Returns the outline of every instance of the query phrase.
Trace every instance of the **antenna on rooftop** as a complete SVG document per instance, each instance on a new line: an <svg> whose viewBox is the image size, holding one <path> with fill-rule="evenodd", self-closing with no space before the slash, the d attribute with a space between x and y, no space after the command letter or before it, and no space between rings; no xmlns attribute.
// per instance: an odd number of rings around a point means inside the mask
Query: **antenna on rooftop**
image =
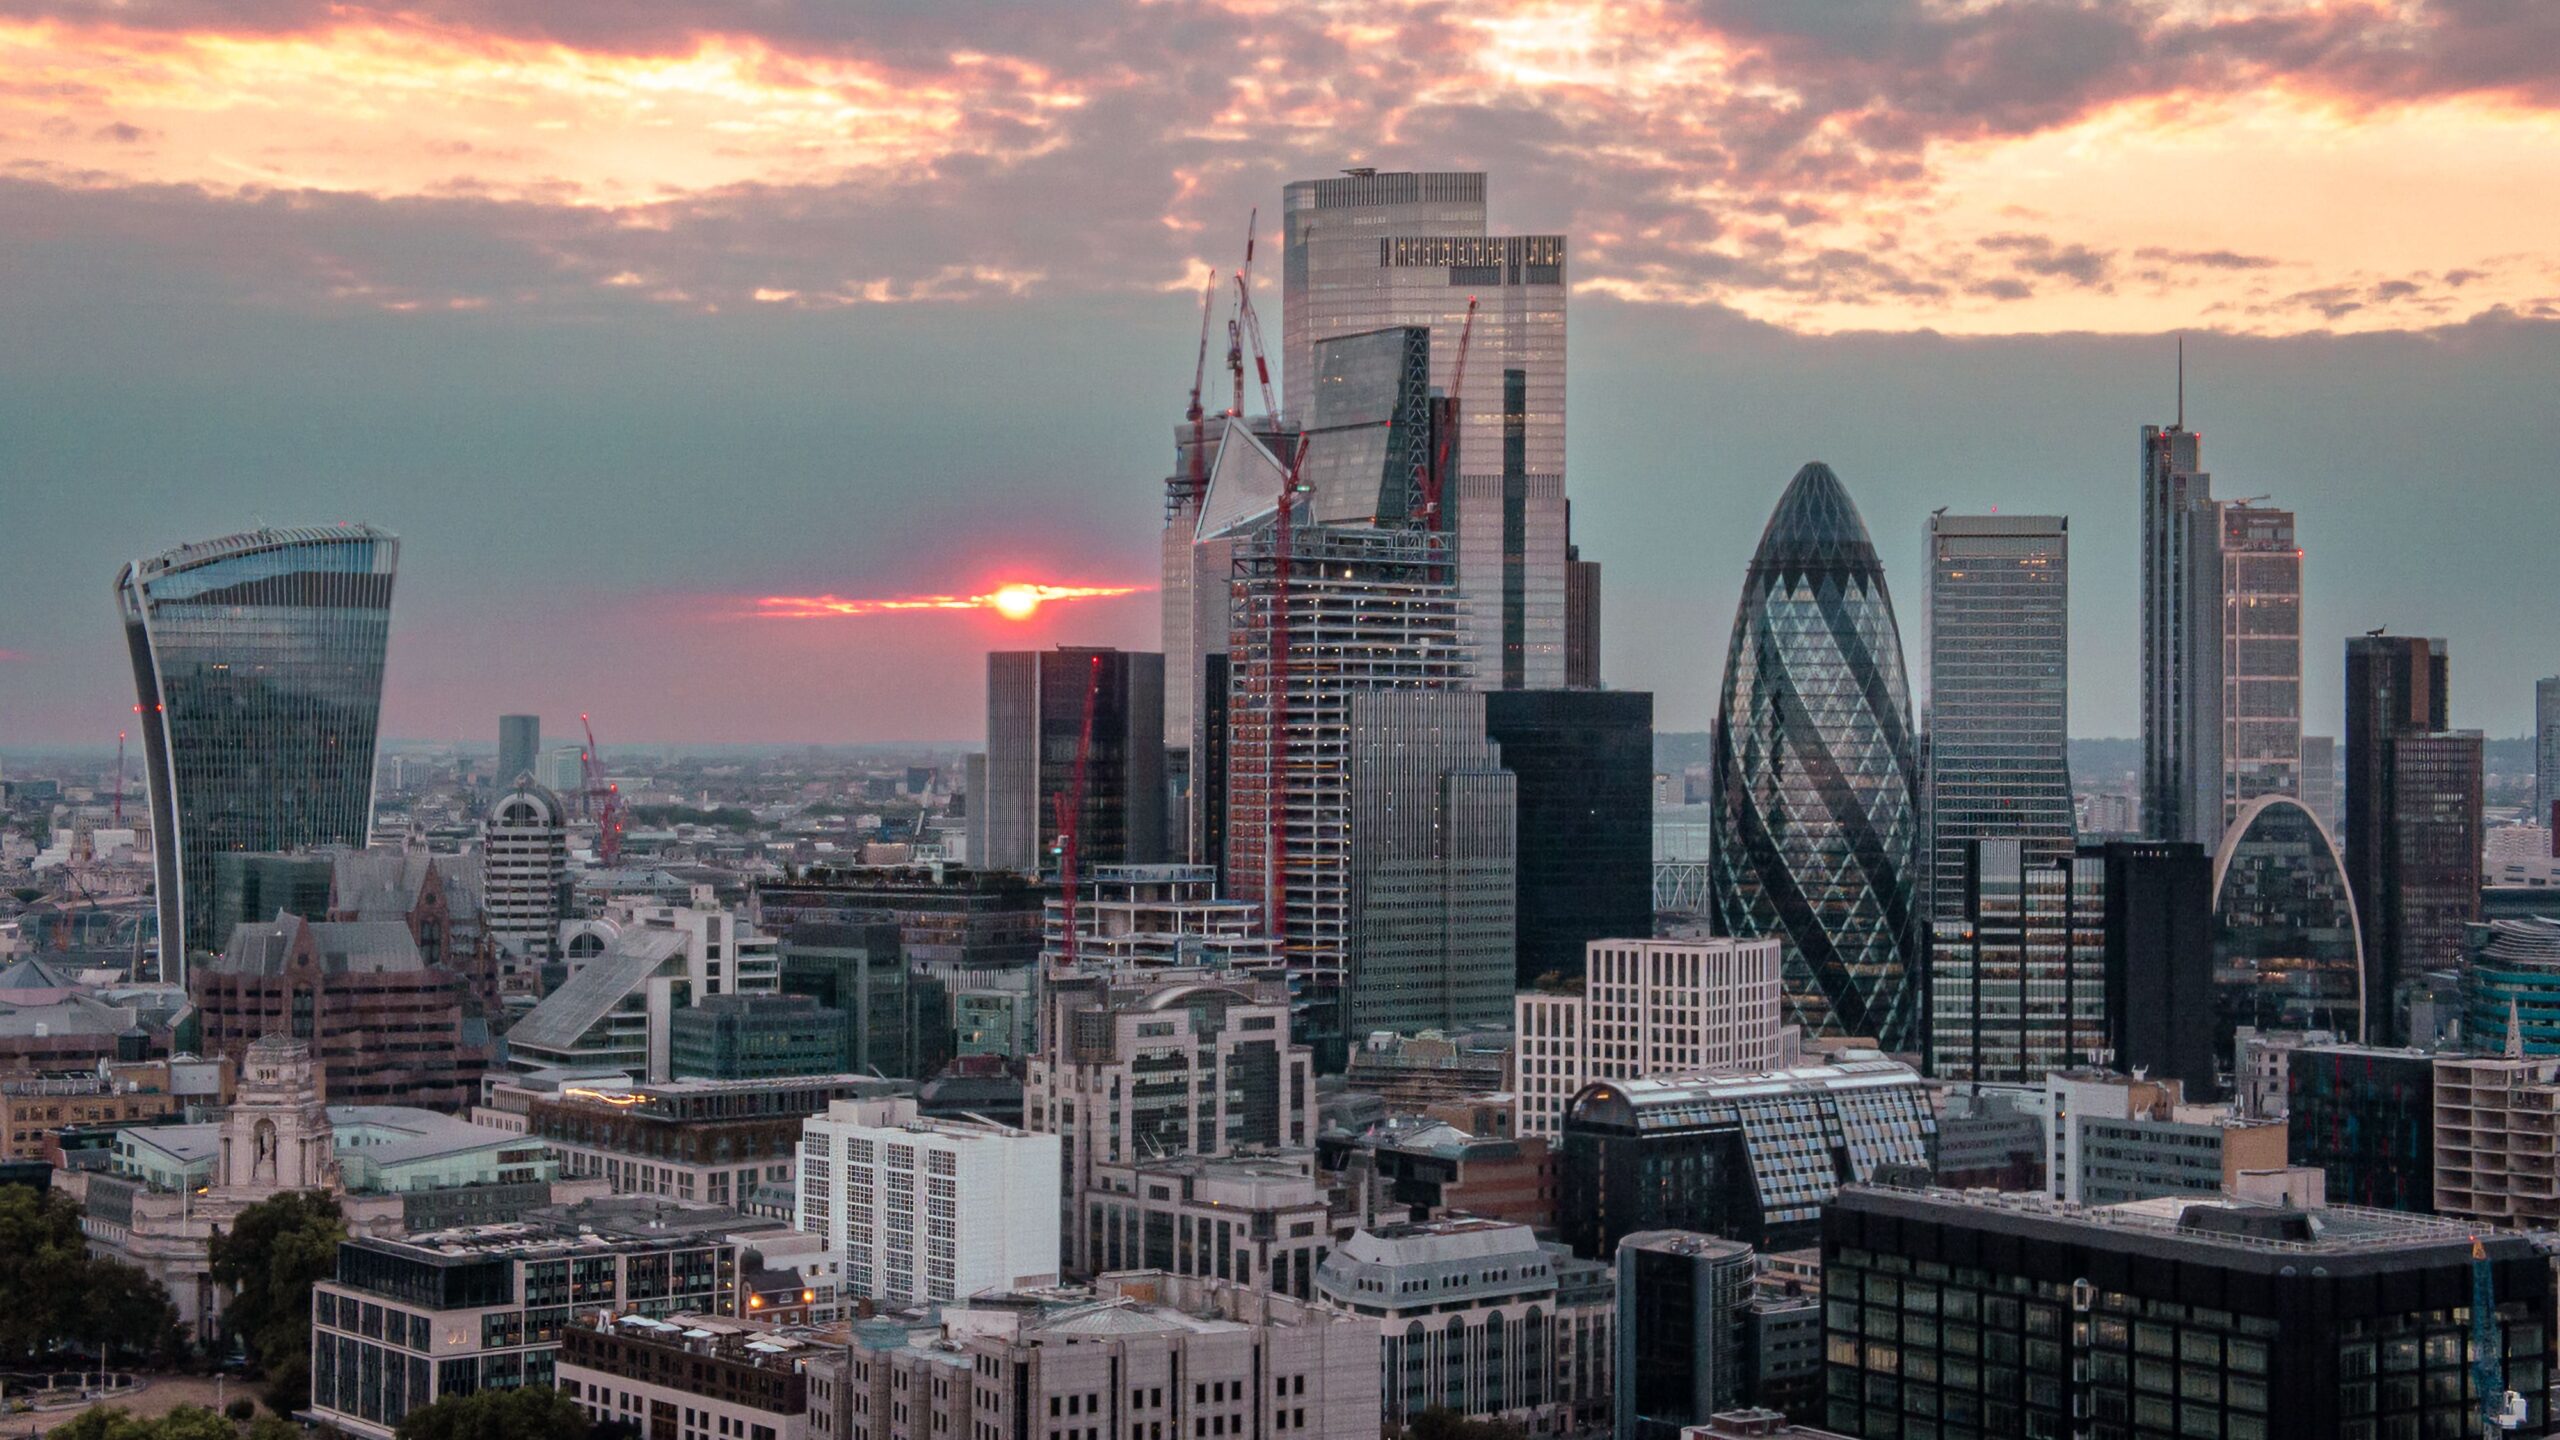
<svg viewBox="0 0 2560 1440"><path fill-rule="evenodd" d="M2183 334L2177 336L2176 387L2176 420L2174 428L2184 431L2183 382Z"/></svg>

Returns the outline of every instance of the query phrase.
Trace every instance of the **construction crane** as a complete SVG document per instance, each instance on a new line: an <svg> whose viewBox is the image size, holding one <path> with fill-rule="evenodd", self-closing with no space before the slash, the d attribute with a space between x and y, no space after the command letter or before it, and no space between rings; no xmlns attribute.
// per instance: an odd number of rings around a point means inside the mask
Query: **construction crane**
<svg viewBox="0 0 2560 1440"><path fill-rule="evenodd" d="M118 739L118 753L112 824L120 828L122 824L122 811L125 793L127 732L120 729Z"/></svg>
<svg viewBox="0 0 2560 1440"><path fill-rule="evenodd" d="M1187 473L1177 497L1180 502L1196 507L1202 500L1206 484L1204 387L1211 318L1214 309L1219 279L1218 273L1213 268L1204 288L1199 344L1186 415L1192 433Z"/></svg>
<svg viewBox="0 0 2560 1440"><path fill-rule="evenodd" d="M1079 840L1098 694L1103 665L1101 655L1091 656L1082 710L1081 728L1069 788L1053 797L1060 845L1060 877L1063 896L1063 955L1065 964L1071 967L1077 963L1078 938Z"/></svg>
<svg viewBox="0 0 2560 1440"><path fill-rule="evenodd" d="M617 788L605 776L589 716L582 712L580 718L586 743L581 755L582 783L580 798L582 811L598 825L597 852L600 863L607 868L618 864L623 825L622 808Z"/></svg>
<svg viewBox="0 0 2560 1440"><path fill-rule="evenodd" d="M2481 1407L2482 1436L2494 1437L2517 1430L2526 1417L2526 1404L2521 1396L2506 1389L2502 1359L2503 1334L2496 1317L2493 1268L2480 1237L2472 1236L2473 1288L2471 1338L2473 1354L2473 1376Z"/></svg>
<svg viewBox="0 0 2560 1440"><path fill-rule="evenodd" d="M1278 501L1275 523L1274 580L1270 636L1269 689L1266 719L1266 819L1264 892L1266 923L1270 934L1285 946L1283 841L1285 837L1284 756L1291 641L1290 611L1295 499L1304 489L1299 476L1310 445L1307 435L1300 434Z"/></svg>
<svg viewBox="0 0 2560 1440"><path fill-rule="evenodd" d="M1257 206L1249 215L1248 233L1244 264L1237 274L1238 313L1235 321L1231 321L1229 361L1234 377L1234 402L1229 414L1241 419L1243 413L1243 381L1242 362L1245 350L1249 347L1256 371L1266 417L1276 418L1279 413L1258 321L1251 294L1251 274L1258 220Z"/></svg>
<svg viewBox="0 0 2560 1440"><path fill-rule="evenodd" d="M1473 326L1478 310L1478 298L1470 296L1453 364L1448 392L1451 418L1440 434L1437 447L1422 477L1423 519L1426 530L1438 531L1441 527L1441 507L1452 443L1463 417L1462 387Z"/></svg>

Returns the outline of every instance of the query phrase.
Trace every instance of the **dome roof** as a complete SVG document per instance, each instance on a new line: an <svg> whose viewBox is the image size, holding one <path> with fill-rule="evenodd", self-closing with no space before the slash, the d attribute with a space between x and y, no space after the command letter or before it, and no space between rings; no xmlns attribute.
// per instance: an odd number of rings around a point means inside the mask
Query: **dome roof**
<svg viewBox="0 0 2560 1440"><path fill-rule="evenodd" d="M1751 563L1753 572L1776 571L1784 573L1839 571L1881 572L1881 563L1857 509L1840 480L1826 464L1810 461L1796 473L1769 519Z"/></svg>

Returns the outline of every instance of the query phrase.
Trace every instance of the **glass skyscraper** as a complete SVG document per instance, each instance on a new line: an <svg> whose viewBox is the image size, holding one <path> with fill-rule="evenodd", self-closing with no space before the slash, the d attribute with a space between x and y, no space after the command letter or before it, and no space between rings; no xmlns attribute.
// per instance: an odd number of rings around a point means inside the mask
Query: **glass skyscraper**
<svg viewBox="0 0 2560 1440"><path fill-rule="evenodd" d="M2262 1032L2325 1030L2357 1042L2364 1034L2364 953L2356 907L2341 857L2319 820L2300 801L2271 793L2243 806L2214 862L2214 973L2217 1002L2216 1056L2229 1056L2236 1027L2249 1026Z"/></svg>
<svg viewBox="0 0 2560 1440"><path fill-rule="evenodd" d="M164 979L182 980L185 954L212 948L214 857L225 852L279 851L325 845L364 846L369 836L387 634L398 543L388 532L357 525L253 531L174 549L124 566L115 582L134 668L151 806Z"/></svg>
<svg viewBox="0 0 2560 1440"><path fill-rule="evenodd" d="M1968 841L2016 840L2025 867L2051 865L2071 855L2076 835L2067 753L2067 637L2068 527L2063 516L1932 516L1927 525L1928 591L1925 615L1928 668L1926 805L1929 919L1960 920L1966 911L1965 854Z"/></svg>
<svg viewBox="0 0 2560 1440"><path fill-rule="evenodd" d="M1715 816L1711 903L1724 934L1782 939L1785 1019L1819 1035L1872 1037L1891 1050L1915 1044L1920 1017L1913 981L1925 944L1917 885L1920 850L1919 776L1900 638L1881 563L1850 497L1828 467L1814 462L1798 473L1777 505L1749 568L1730 643L1714 745Z"/></svg>

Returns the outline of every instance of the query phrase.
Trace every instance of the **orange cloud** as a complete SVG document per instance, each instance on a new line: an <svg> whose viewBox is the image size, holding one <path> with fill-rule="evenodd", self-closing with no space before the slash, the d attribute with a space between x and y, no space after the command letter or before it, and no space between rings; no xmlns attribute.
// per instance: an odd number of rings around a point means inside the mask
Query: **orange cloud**
<svg viewBox="0 0 2560 1440"><path fill-rule="evenodd" d="M802 619L865 617L879 614L915 611L990 610L1012 619L1025 619L1047 602L1120 597L1142 593L1151 587L1129 586L1081 586L1012 582L978 595L925 595L850 599L833 595L759 597L750 613L763 618Z"/></svg>

